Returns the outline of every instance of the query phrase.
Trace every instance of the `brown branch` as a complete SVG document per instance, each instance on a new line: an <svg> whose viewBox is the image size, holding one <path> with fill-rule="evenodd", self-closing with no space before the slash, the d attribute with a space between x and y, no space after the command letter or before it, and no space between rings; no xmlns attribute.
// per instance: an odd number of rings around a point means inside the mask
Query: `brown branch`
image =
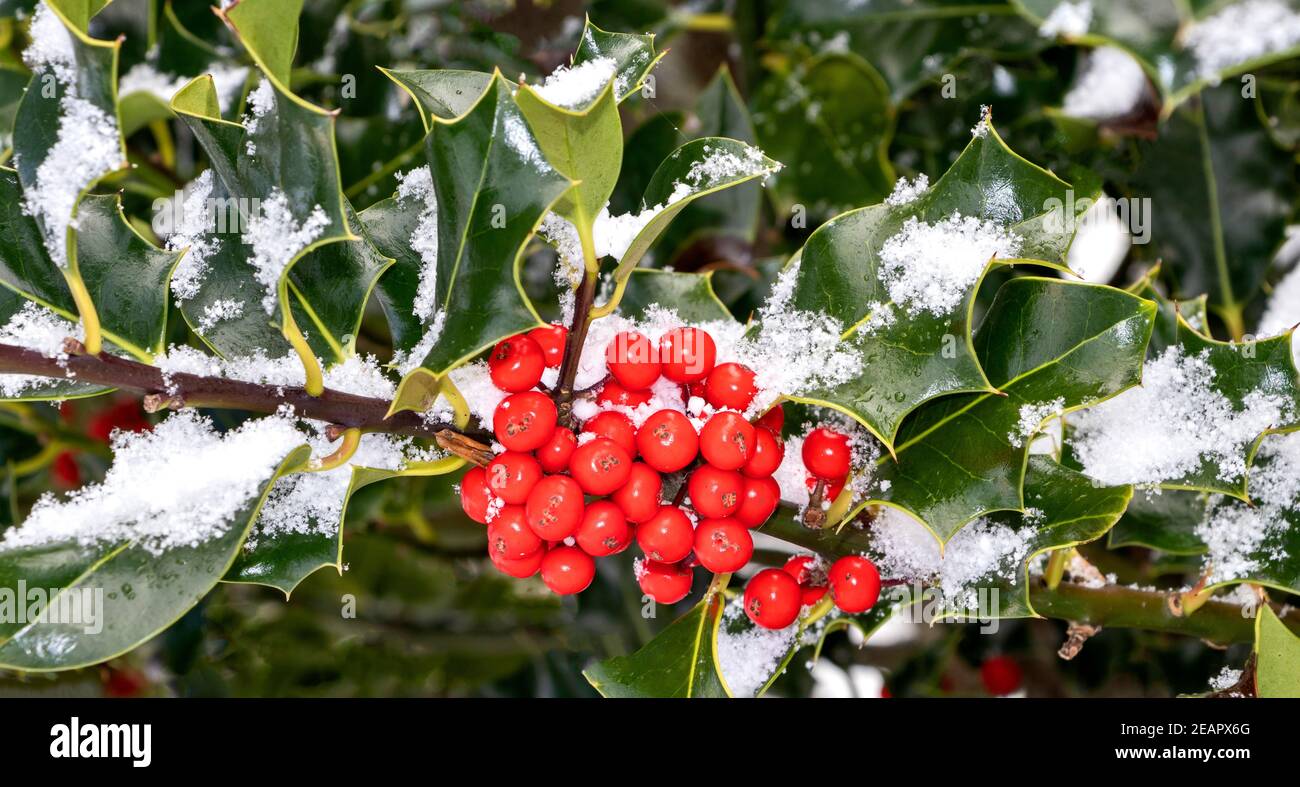
<svg viewBox="0 0 1300 787"><path fill-rule="evenodd" d="M574 395L574 383L587 333L590 322L590 311L594 302L597 280L596 274L587 271L576 293L573 318L567 334L565 350L561 365L558 379L553 395L558 411L560 423L572 427L572 402Z"/></svg>
<svg viewBox="0 0 1300 787"><path fill-rule="evenodd" d="M267 385L177 372L165 376L159 368L105 353L90 356L76 343L70 343L67 359L50 358L38 352L17 346L0 344L0 374L20 374L72 380L142 393L151 409L175 408L182 406L221 409L231 409L270 414L287 405L299 416L349 428L431 438L441 431L456 428L451 424L426 422L418 413L406 411L385 418L391 403L383 399L363 396L327 389L318 397L309 396L302 387Z"/></svg>

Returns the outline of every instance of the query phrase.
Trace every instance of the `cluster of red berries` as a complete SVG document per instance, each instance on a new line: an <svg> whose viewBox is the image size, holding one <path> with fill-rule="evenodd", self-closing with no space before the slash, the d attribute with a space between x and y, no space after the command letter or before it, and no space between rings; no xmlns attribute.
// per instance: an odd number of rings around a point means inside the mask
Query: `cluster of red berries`
<svg viewBox="0 0 1300 787"><path fill-rule="evenodd" d="M623 412L607 408L586 419L577 432L562 424L553 399L536 390L546 368L561 366L567 333L562 326L546 326L500 341L487 360L492 384L508 394L494 411L492 429L503 450L484 467L472 468L460 482L461 505L471 518L487 525L489 557L501 572L521 578L537 575L556 594L574 594L587 588L595 575L594 559L622 552L635 540L645 557L636 568L641 591L658 603L674 604L690 593L695 565L716 573L732 573L748 563L755 549L750 531L763 525L778 507L782 489L772 476L784 461L783 410L775 406L753 424L742 415L757 395L754 371L740 363L717 363L714 338L700 328L682 327L667 331L656 343L634 330L617 334L605 349L608 376L595 398L596 406L636 408L655 399L652 389L662 379L681 387L682 400L699 396L714 409L699 427L679 409L661 408L637 425ZM779 571L789 584L773 583L768 572L759 573L746 591L745 609L757 624L780 629L793 621L802 605L823 595L828 581L837 604L847 611L861 611L873 605L880 588L875 568L862 557L838 561L816 591L811 575L803 588L793 575ZM848 438L828 429L817 429L805 440L802 459L814 478L842 486L849 472ZM664 475L686 474L677 502L663 503ZM680 503L689 494L689 507Z"/></svg>

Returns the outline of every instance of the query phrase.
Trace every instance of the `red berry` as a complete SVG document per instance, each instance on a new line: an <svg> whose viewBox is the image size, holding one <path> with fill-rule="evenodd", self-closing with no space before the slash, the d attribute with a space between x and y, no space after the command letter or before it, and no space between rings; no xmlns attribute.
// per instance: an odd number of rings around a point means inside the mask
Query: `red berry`
<svg viewBox="0 0 1300 787"><path fill-rule="evenodd" d="M104 694L109 697L120 698L136 697L143 693L148 687L148 680L144 674L136 670L128 668L108 668L107 673L103 680Z"/></svg>
<svg viewBox="0 0 1300 787"><path fill-rule="evenodd" d="M636 528L636 538L639 546L648 558L655 561L674 563L686 557L692 550L694 539L694 530L691 520L681 508L674 506L662 506L656 514Z"/></svg>
<svg viewBox="0 0 1300 787"><path fill-rule="evenodd" d="M516 578L523 579L533 576L539 570L541 562L547 551L544 545L523 558L515 559L502 557L490 550L489 555L494 566L503 573Z"/></svg>
<svg viewBox="0 0 1300 787"><path fill-rule="evenodd" d="M690 420L679 411L666 409L655 413L645 420L636 435L637 448L647 465L662 473L674 472L687 466L696 458L699 446L699 438Z"/></svg>
<svg viewBox="0 0 1300 787"><path fill-rule="evenodd" d="M645 336L637 332L628 331L617 334L606 347L606 363L611 374L620 384L630 389L647 389L660 377L661 367L655 345Z"/></svg>
<svg viewBox="0 0 1300 787"><path fill-rule="evenodd" d="M784 457L785 444L765 428L756 428L751 455L742 469L743 474L751 478L761 478L770 477L779 467Z"/></svg>
<svg viewBox="0 0 1300 787"><path fill-rule="evenodd" d="M660 495L662 491L662 477L654 470L644 463L633 463L628 481L613 494L610 499L617 504L629 521L636 523L645 521L657 513L660 503Z"/></svg>
<svg viewBox="0 0 1300 787"><path fill-rule="evenodd" d="M493 430L498 441L510 451L532 451L543 445L554 433L558 415L555 403L541 392L526 391L508 396L498 405L493 417Z"/></svg>
<svg viewBox="0 0 1300 787"><path fill-rule="evenodd" d="M850 471L850 452L847 436L823 427L819 427L808 434L803 443L802 450L802 457L805 467L816 477L827 480L844 478Z"/></svg>
<svg viewBox="0 0 1300 787"><path fill-rule="evenodd" d="M694 576L691 569L677 563L667 563L651 560L637 561L636 572L638 583L644 594L660 604L674 604L689 594Z"/></svg>
<svg viewBox="0 0 1300 787"><path fill-rule="evenodd" d="M608 438L598 437L578 446L573 453L570 464L570 473L586 494L597 495L608 495L626 483L631 474L632 458L621 446Z"/></svg>
<svg viewBox="0 0 1300 787"><path fill-rule="evenodd" d="M583 591L590 585L594 577L595 565L592 557L577 547L561 546L548 551L541 561L540 571L543 582L555 593L561 595L575 594Z"/></svg>
<svg viewBox="0 0 1300 787"><path fill-rule="evenodd" d="M810 555L799 555L789 559L783 567L799 584L801 591L801 605L808 606L814 604L824 596L828 589L826 585L826 574L820 561Z"/></svg>
<svg viewBox="0 0 1300 787"><path fill-rule="evenodd" d="M1004 656L995 656L985 660L981 665L980 672L982 681L987 691L992 695L1003 696L1013 693L1021 686L1023 675L1021 667L1011 658Z"/></svg>
<svg viewBox="0 0 1300 787"><path fill-rule="evenodd" d="M535 451L536 458L544 471L553 474L567 470L572 454L577 445L576 435L570 430L558 425L549 439Z"/></svg>
<svg viewBox="0 0 1300 787"><path fill-rule="evenodd" d="M754 547L752 538L747 528L733 519L706 519L700 522L695 532L694 550L697 558L702 566L715 573L728 573L736 571L743 567L752 556Z"/></svg>
<svg viewBox="0 0 1300 787"><path fill-rule="evenodd" d="M60 485L67 488L76 488L81 486L82 481L80 469L72 452L62 450L55 458L51 466L51 473L55 481Z"/></svg>
<svg viewBox="0 0 1300 787"><path fill-rule="evenodd" d="M626 388L615 380L608 380L603 385L595 400L598 405L607 406L623 406L634 408L650 401L653 397L653 392L649 390L633 389Z"/></svg>
<svg viewBox="0 0 1300 787"><path fill-rule="evenodd" d="M704 380L714 368L716 356L716 346L713 339L706 331L696 328L675 328L664 334L659 340L659 359L662 365L662 375L675 382L688 383Z"/></svg>
<svg viewBox="0 0 1300 787"><path fill-rule="evenodd" d="M744 608L747 615L755 624L768 629L782 629L792 624L798 616L800 608L800 591L798 583L787 572L773 568L769 568L761 571L751 578L744 591Z"/></svg>
<svg viewBox="0 0 1300 787"><path fill-rule="evenodd" d="M482 467L473 467L465 474L460 483L460 494L462 507L467 516L473 520L482 524L487 524L492 502L494 496L487 484L487 473Z"/></svg>
<svg viewBox="0 0 1300 787"><path fill-rule="evenodd" d="M740 473L730 470L725 470L709 465L703 465L691 473L688 482L688 492L692 505L702 516L710 518L722 518L733 515L739 507L744 490L744 480Z"/></svg>
<svg viewBox="0 0 1300 787"><path fill-rule="evenodd" d="M543 548L543 542L527 524L523 505L507 505L497 512L487 527L489 553L507 559L516 560L527 557L537 550Z"/></svg>
<svg viewBox="0 0 1300 787"><path fill-rule="evenodd" d="M723 411L713 414L700 430L700 454L711 464L723 470L738 470L747 463L755 444L755 428L739 414L731 411Z"/></svg>
<svg viewBox="0 0 1300 787"><path fill-rule="evenodd" d="M561 366L568 332L564 326L552 324L530 330L526 335L535 341L543 351L546 368L557 368Z"/></svg>
<svg viewBox="0 0 1300 787"><path fill-rule="evenodd" d="M782 432L784 421L784 412L781 404L777 404L771 408L762 416L756 421L755 425L763 428L769 431L775 436L779 438Z"/></svg>
<svg viewBox="0 0 1300 787"><path fill-rule="evenodd" d="M488 359L489 374L494 385L504 391L515 393L529 390L539 383L546 364L544 352L538 343L526 335L519 335L502 340L494 348Z"/></svg>
<svg viewBox="0 0 1300 787"><path fill-rule="evenodd" d="M116 430L131 432L140 432L150 430L150 425L145 419L137 401L131 400L112 405L91 418L87 426L87 434L96 439L106 443L110 441L112 433Z"/></svg>
<svg viewBox="0 0 1300 787"><path fill-rule="evenodd" d="M539 462L529 454L515 451L506 451L493 459L486 467L487 483L490 490L507 504L518 505L524 504L533 488L542 478L543 474Z"/></svg>
<svg viewBox="0 0 1300 787"><path fill-rule="evenodd" d="M743 412L749 406L757 392L755 381L755 373L747 366L737 363L724 363L716 366L707 377L705 391L705 398L714 408L727 408Z"/></svg>
<svg viewBox="0 0 1300 787"><path fill-rule="evenodd" d="M527 499L525 507L527 522L537 536L546 541L561 541L574 533L582 520L585 506L583 492L577 483L569 476L551 475L540 480L533 488Z"/></svg>
<svg viewBox="0 0 1300 787"><path fill-rule="evenodd" d="M852 613L864 612L874 606L879 597L881 585L879 574L874 564L865 557L850 555L838 559L832 566L828 574L829 587L837 607L845 612Z"/></svg>
<svg viewBox="0 0 1300 787"><path fill-rule="evenodd" d="M594 557L603 557L623 551L632 540L633 533L626 517L620 507L609 501L602 500L594 502L588 506L575 535L577 545L588 554Z"/></svg>
<svg viewBox="0 0 1300 787"><path fill-rule="evenodd" d="M774 479L768 477L756 479L745 477L741 502L734 515L737 520L751 529L760 527L770 518L780 501L780 486Z"/></svg>
<svg viewBox="0 0 1300 787"><path fill-rule="evenodd" d="M584 423L582 431L612 440L626 451L630 457L635 458L637 452L636 441L636 427L628 416L615 411L606 411L597 414Z"/></svg>

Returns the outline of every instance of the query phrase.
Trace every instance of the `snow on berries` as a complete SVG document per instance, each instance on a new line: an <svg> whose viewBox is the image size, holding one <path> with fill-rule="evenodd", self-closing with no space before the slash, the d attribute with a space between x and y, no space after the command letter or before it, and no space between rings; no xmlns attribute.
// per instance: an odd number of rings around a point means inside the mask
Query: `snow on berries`
<svg viewBox="0 0 1300 787"><path fill-rule="evenodd" d="M469 397L489 400L491 410L471 400L470 410L493 431L495 458L468 471L460 483L461 504L469 518L486 525L489 557L501 572L520 579L538 575L550 590L561 595L580 593L594 580L594 559L619 554L634 543L644 557L635 562L635 578L642 592L657 603L675 604L691 593L696 565L719 575L742 570L754 557L753 531L767 523L783 499L806 503L818 483L828 501L848 482L852 464L863 464L850 430L835 423L802 425L807 434L786 451L784 408L773 400L761 402L757 370L732 357L740 334L725 335L721 346L713 331L731 330L723 326L662 325L647 331L617 316L606 326L589 328L586 347L573 358L572 399L552 398L568 351L568 332L557 326L541 327L500 341L490 352ZM829 592L842 611L868 610L879 595L879 575L866 557L848 556L828 569L819 559L802 555L781 568L761 570L746 586L743 610L759 628L784 629Z"/></svg>

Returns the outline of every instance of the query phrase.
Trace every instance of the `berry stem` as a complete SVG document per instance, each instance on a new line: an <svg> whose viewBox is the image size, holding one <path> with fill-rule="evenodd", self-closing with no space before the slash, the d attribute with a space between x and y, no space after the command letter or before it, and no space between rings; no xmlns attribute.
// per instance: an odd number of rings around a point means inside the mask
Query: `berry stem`
<svg viewBox="0 0 1300 787"><path fill-rule="evenodd" d="M598 273L588 270L584 275L583 279L576 293L573 318L567 334L566 344L558 379L553 395L559 415L559 422L566 426L572 427L572 402L574 395L574 383L587 333L592 318L591 313L595 295Z"/></svg>

